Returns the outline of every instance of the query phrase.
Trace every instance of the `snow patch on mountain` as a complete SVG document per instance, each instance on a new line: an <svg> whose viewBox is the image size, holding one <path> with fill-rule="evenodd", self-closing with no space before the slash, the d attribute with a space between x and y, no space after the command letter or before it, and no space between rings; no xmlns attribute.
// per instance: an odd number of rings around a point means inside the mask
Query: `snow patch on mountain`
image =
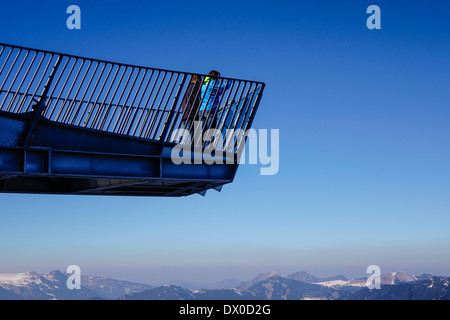
<svg viewBox="0 0 450 320"><path fill-rule="evenodd" d="M0 286L6 288L11 286L20 287L28 286L38 284L38 285L43 284L40 275L32 271L28 272L18 273L13 274L11 273L4 274L0 274Z"/></svg>

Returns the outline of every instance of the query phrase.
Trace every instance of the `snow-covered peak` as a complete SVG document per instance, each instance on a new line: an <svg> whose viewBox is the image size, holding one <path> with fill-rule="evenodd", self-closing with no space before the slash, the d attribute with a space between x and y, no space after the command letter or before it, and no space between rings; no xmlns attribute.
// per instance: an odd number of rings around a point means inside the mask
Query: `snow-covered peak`
<svg viewBox="0 0 450 320"><path fill-rule="evenodd" d="M277 273L279 272L272 271L270 272L269 272L266 274L264 275L268 278L273 277L280 277L287 278L287 276L283 274Z"/></svg>
<svg viewBox="0 0 450 320"><path fill-rule="evenodd" d="M23 286L27 286L34 283L40 283L40 276L36 272L30 271L29 272L17 273L10 273L0 274L0 286L4 287L7 286L15 286L19 287Z"/></svg>
<svg viewBox="0 0 450 320"><path fill-rule="evenodd" d="M396 284L401 283L416 281L417 279L416 277L412 276L405 272L401 271L399 272L394 272L388 273L381 275L381 283L384 284L388 284L392 285Z"/></svg>

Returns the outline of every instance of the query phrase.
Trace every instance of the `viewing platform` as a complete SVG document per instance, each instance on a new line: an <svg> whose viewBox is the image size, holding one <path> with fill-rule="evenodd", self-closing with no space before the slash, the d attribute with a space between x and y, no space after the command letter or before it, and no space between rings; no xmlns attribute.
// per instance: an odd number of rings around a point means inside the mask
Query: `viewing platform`
<svg viewBox="0 0 450 320"><path fill-rule="evenodd" d="M199 140L191 157L201 156L205 148L212 148L215 152L228 154L223 164L191 163L174 164L171 157L173 149L180 144L192 146L192 142L178 134L180 128L193 133L195 123L200 123L202 133L214 128L220 133L230 130L240 133L251 128L266 85L261 82L150 68L33 49L0 43L0 192L19 193L145 196L185 196L198 193L204 195L208 189L220 190L222 186L234 180L238 166L238 151L247 140L244 134L237 134L233 140L208 142Z"/></svg>

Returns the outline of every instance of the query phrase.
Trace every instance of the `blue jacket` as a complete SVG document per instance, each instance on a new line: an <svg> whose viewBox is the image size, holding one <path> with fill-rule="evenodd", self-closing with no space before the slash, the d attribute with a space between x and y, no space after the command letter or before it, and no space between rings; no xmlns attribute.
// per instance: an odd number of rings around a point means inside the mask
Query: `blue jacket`
<svg viewBox="0 0 450 320"><path fill-rule="evenodd" d="M230 88L233 82L232 80L227 80L219 81L221 80L216 80L210 77L206 77L202 85L201 91L203 99L200 107L200 111L206 110L209 111L216 111L217 108L220 101L220 98L223 93Z"/></svg>

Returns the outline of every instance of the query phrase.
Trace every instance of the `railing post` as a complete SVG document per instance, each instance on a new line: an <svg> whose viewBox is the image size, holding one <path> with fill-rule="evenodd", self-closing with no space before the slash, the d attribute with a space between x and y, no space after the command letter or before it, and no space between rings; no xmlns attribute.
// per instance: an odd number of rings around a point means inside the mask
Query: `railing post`
<svg viewBox="0 0 450 320"><path fill-rule="evenodd" d="M38 122L46 108L45 103L49 89L52 83L54 77L62 59L62 55L58 55L57 60L50 74L46 84L45 84L43 92L40 98L37 102L33 107L32 115L32 122L27 131L25 139L22 146L27 147L30 140Z"/></svg>

